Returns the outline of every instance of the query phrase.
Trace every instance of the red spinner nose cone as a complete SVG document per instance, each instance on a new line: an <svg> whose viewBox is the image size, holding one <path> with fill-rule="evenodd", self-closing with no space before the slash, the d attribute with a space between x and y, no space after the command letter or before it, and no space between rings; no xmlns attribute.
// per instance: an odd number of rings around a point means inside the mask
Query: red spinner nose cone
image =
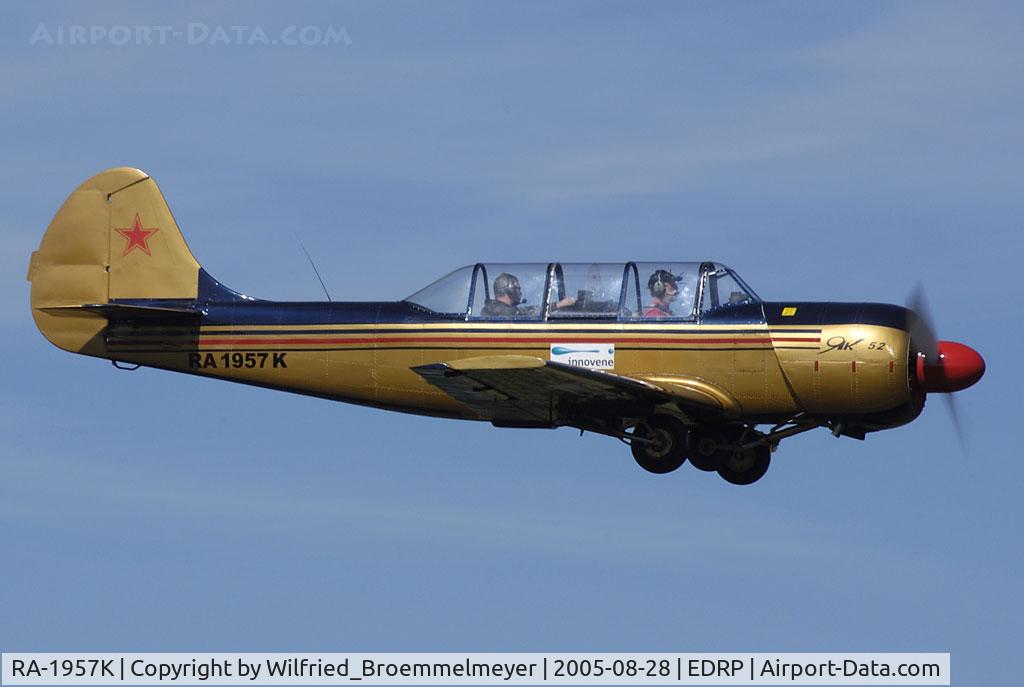
<svg viewBox="0 0 1024 687"><path fill-rule="evenodd" d="M938 361L926 361L923 356L918 356L916 370L918 382L923 390L928 393L945 393L958 391L970 387L982 377L985 371L985 361L974 349L956 342L938 341Z"/></svg>

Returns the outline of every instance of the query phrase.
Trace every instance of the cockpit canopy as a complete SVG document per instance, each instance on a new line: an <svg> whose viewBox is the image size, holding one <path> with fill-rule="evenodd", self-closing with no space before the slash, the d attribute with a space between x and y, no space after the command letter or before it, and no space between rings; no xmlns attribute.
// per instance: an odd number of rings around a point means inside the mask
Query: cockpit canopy
<svg viewBox="0 0 1024 687"><path fill-rule="evenodd" d="M622 263L479 263L456 270L403 300L438 315L469 320L632 320L655 319L696 320L699 315L761 300L729 267L711 262L629 262Z"/></svg>

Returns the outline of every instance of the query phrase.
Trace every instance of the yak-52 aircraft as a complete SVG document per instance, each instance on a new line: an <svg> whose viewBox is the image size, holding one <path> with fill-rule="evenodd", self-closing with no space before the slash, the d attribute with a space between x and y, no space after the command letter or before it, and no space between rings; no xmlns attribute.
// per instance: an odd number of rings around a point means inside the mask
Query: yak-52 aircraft
<svg viewBox="0 0 1024 687"><path fill-rule="evenodd" d="M669 473L686 460L733 483L750 484L764 475L780 440L818 427L852 438L909 423L921 413L927 393L952 393L974 384L984 374L984 360L967 345L937 340L921 308L870 303L764 302L729 268L716 262L629 262L609 264L476 264L455 271L398 302L276 302L252 298L220 285L194 259L156 183L141 170L115 167L79 185L58 211L30 262L31 304L36 326L55 345L68 351L109 359L117 366L148 366L411 413L486 421L501 427L571 427L615 437L629 444L636 462L653 473Z"/></svg>

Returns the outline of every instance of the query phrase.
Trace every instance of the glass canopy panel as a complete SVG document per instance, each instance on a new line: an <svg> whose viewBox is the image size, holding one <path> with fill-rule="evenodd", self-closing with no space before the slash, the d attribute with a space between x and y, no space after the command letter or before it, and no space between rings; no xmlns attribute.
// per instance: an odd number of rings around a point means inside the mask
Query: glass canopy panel
<svg viewBox="0 0 1024 687"><path fill-rule="evenodd" d="M636 266L639 285L640 310L628 316L627 311L632 311L631 302L624 305L623 317L633 319L693 319L695 315L695 304L698 291L701 262L636 262Z"/></svg>
<svg viewBox="0 0 1024 687"><path fill-rule="evenodd" d="M758 301L756 295L729 268L714 262L713 269L707 272L705 286L700 307L701 312L705 313L721 309Z"/></svg>
<svg viewBox="0 0 1024 687"><path fill-rule="evenodd" d="M476 266L474 282L472 309L470 315L471 319L492 320L536 320L541 318L545 284L549 265L541 263L487 263Z"/></svg>
<svg viewBox="0 0 1024 687"><path fill-rule="evenodd" d="M617 313L622 288L624 265L620 263L557 263L552 267L551 286L548 298L548 319L585 318L605 318L614 319Z"/></svg>
<svg viewBox="0 0 1024 687"><path fill-rule="evenodd" d="M546 284L550 281L547 304L547 316L552 319L614 317L620 307L623 319L691 319L695 317L701 262L641 262L624 264L618 263L490 263L464 267L454 271L408 297L406 301L437 314L484 319L536 320L542 318ZM729 267L716 263L703 263L709 267L700 309L704 312L759 300L756 294ZM623 274L629 275L623 290ZM626 301L620 304L620 297L624 292Z"/></svg>
<svg viewBox="0 0 1024 687"><path fill-rule="evenodd" d="M424 288L411 295L404 300L439 314L452 315L466 315L471 280L474 267L468 266L456 270L441 278Z"/></svg>
<svg viewBox="0 0 1024 687"><path fill-rule="evenodd" d="M761 302L762 299L759 296L733 269L727 266L716 263L714 263L716 271L721 270L726 270L739 285L742 289L750 298L753 302Z"/></svg>

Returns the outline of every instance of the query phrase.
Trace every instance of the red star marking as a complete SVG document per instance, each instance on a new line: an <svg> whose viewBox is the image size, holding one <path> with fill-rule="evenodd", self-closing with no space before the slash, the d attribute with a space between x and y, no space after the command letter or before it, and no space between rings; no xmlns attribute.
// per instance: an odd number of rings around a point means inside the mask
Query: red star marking
<svg viewBox="0 0 1024 687"><path fill-rule="evenodd" d="M122 256L127 256L133 249L138 248L148 255L152 255L148 245L148 237L157 232L160 228L143 228L139 214L137 212L130 228L116 228L116 231L124 237L127 241Z"/></svg>

